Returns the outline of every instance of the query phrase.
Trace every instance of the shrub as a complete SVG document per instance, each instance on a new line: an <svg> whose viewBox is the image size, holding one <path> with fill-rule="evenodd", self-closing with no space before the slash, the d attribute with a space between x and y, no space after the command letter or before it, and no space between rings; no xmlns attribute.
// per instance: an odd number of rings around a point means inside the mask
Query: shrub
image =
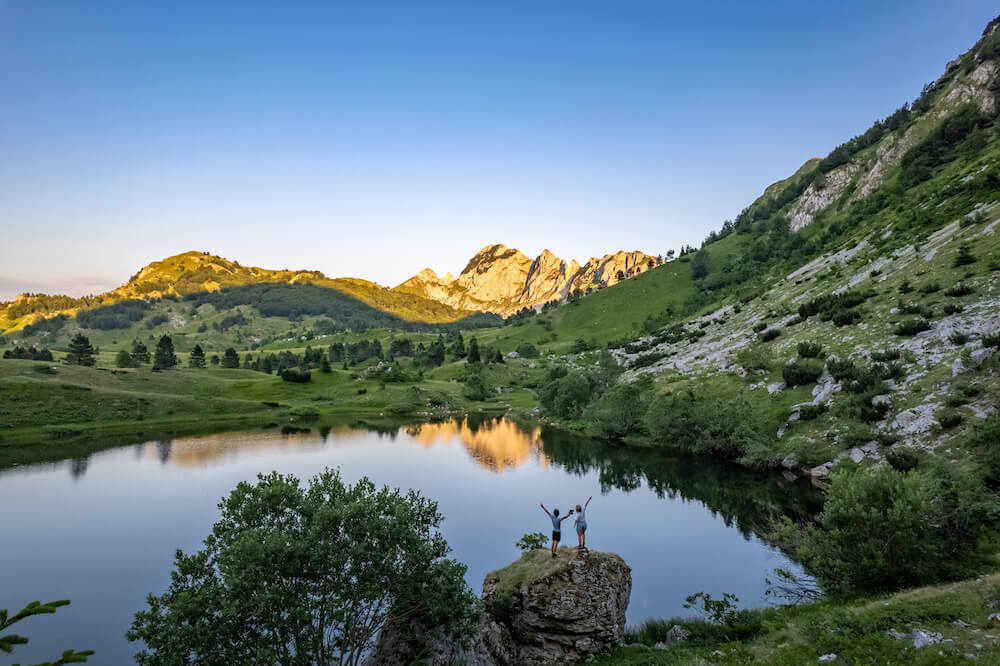
<svg viewBox="0 0 1000 666"><path fill-rule="evenodd" d="M803 358L818 358L822 353L823 349L821 344L810 342L800 342L797 346L798 355Z"/></svg>
<svg viewBox="0 0 1000 666"><path fill-rule="evenodd" d="M650 404L643 418L645 429L655 442L671 446L682 446L696 453L710 453L728 458L737 458L746 454L751 448L767 440L766 428L757 410L744 399L710 401L696 396L690 392L656 396Z"/></svg>
<svg viewBox="0 0 1000 666"><path fill-rule="evenodd" d="M965 333L959 331L955 331L949 335L949 341L953 344L959 346L963 345L967 343L969 339L969 335Z"/></svg>
<svg viewBox="0 0 1000 666"><path fill-rule="evenodd" d="M801 316L797 315L789 320L785 325L786 328L795 326L805 321Z"/></svg>
<svg viewBox="0 0 1000 666"><path fill-rule="evenodd" d="M947 303L942 308L945 315L951 315L960 313L965 309L961 304L957 304Z"/></svg>
<svg viewBox="0 0 1000 666"><path fill-rule="evenodd" d="M850 326L860 320L862 315L860 311L851 309L842 309L832 312L831 322L838 327Z"/></svg>
<svg viewBox="0 0 1000 666"><path fill-rule="evenodd" d="M924 331L930 330L932 326L929 322L923 319L915 319L906 320L899 322L894 329L894 334L901 336L912 336Z"/></svg>
<svg viewBox="0 0 1000 666"><path fill-rule="evenodd" d="M515 349L520 357L532 359L538 357L539 353L536 347L532 344L528 342L523 342Z"/></svg>
<svg viewBox="0 0 1000 666"><path fill-rule="evenodd" d="M962 297L974 293L975 289L971 286L962 283L958 283L944 292L945 295L951 297Z"/></svg>
<svg viewBox="0 0 1000 666"><path fill-rule="evenodd" d="M984 334L982 337L982 343L984 347L1000 347L1000 333L996 333L994 334Z"/></svg>
<svg viewBox="0 0 1000 666"><path fill-rule="evenodd" d="M842 381L849 380L854 378L856 368L854 362L848 358L843 360L830 357L827 362L827 368L831 375L838 381Z"/></svg>
<svg viewBox="0 0 1000 666"><path fill-rule="evenodd" d="M616 385L610 388L590 407L585 415L588 421L587 430L591 435L605 439L619 439L639 429L645 412L645 401L640 388L636 383Z"/></svg>
<svg viewBox="0 0 1000 666"><path fill-rule="evenodd" d="M914 288L912 286L908 280L904 280L898 288L899 294L906 294L912 292Z"/></svg>
<svg viewBox="0 0 1000 666"><path fill-rule="evenodd" d="M311 373L307 370L302 370L298 368L285 368L280 375L282 380L287 382L298 383L307 383L311 381Z"/></svg>
<svg viewBox="0 0 1000 666"><path fill-rule="evenodd" d="M959 246L959 250L953 262L953 267L959 267L971 264L977 261L977 258L972 254L970 246L966 243Z"/></svg>
<svg viewBox="0 0 1000 666"><path fill-rule="evenodd" d="M909 448L892 449L886 454L886 459L890 466L894 469L901 472L907 472L919 466L921 462L921 455L917 449Z"/></svg>
<svg viewBox="0 0 1000 666"><path fill-rule="evenodd" d="M938 412L937 421L940 427L946 430L954 427L962 423L964 419L961 413L953 409L945 409Z"/></svg>
<svg viewBox="0 0 1000 666"><path fill-rule="evenodd" d="M794 386L803 385L815 382L822 373L824 366L823 362L815 359L808 358L797 360L785 365L782 369L782 376L785 382L789 387Z"/></svg>
<svg viewBox="0 0 1000 666"><path fill-rule="evenodd" d="M767 342L776 338L780 336L780 329L770 328L760 333L759 338L762 342Z"/></svg>
<svg viewBox="0 0 1000 666"><path fill-rule="evenodd" d="M753 330L754 332L758 332L758 333L764 330L767 326L766 322L762 321L754 325Z"/></svg>
<svg viewBox="0 0 1000 666"><path fill-rule="evenodd" d="M900 359L901 353L898 348L887 348L880 351L873 351L871 354L872 361L879 362L886 362Z"/></svg>
<svg viewBox="0 0 1000 666"><path fill-rule="evenodd" d="M931 294L937 292L942 288L938 282L931 282L923 285L919 288L919 292L923 294Z"/></svg>
<svg viewBox="0 0 1000 666"><path fill-rule="evenodd" d="M824 404L806 404L799 407L799 419L805 421L814 420L827 411L827 406Z"/></svg>
<svg viewBox="0 0 1000 666"><path fill-rule="evenodd" d="M775 537L795 549L826 592L836 595L848 595L864 592L895 590L905 586L922 585L962 575L975 560L977 540L994 515L980 482L943 461L930 465L928 470L903 473L889 466L862 468L846 461L834 470L818 525L799 530L787 517Z"/></svg>
<svg viewBox="0 0 1000 666"><path fill-rule="evenodd" d="M547 536L543 533L530 533L522 536L520 540L514 545L517 547L523 552L527 552L533 550L545 548L548 542Z"/></svg>

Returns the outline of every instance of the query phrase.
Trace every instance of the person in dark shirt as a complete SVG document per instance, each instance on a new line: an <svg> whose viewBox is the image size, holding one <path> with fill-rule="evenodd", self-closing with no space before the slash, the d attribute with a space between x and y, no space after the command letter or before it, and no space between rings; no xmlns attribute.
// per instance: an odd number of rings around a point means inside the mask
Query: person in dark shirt
<svg viewBox="0 0 1000 666"><path fill-rule="evenodd" d="M549 517L552 523L552 545L551 549L553 558L557 558L557 550L559 542L561 538L561 522L569 517L569 515L560 518L558 508L556 508L551 512L541 503L541 507Z"/></svg>

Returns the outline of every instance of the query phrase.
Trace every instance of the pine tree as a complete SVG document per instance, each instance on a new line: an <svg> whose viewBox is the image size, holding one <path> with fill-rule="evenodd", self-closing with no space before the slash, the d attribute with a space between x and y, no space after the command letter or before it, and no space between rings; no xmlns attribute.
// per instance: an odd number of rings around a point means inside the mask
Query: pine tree
<svg viewBox="0 0 1000 666"><path fill-rule="evenodd" d="M95 351L88 338L81 333L79 333L70 341L69 352L66 358L67 363L72 364L91 367L95 365Z"/></svg>
<svg viewBox="0 0 1000 666"><path fill-rule="evenodd" d="M239 356L234 348L230 347L225 350L221 363L221 368L239 368L240 364Z"/></svg>
<svg viewBox="0 0 1000 666"><path fill-rule="evenodd" d="M320 372L325 373L331 373L332 369L329 361L327 358L326 354L321 354L320 358L319 367Z"/></svg>
<svg viewBox="0 0 1000 666"><path fill-rule="evenodd" d="M137 340L134 340L131 354L133 363L135 367L149 363L151 359L148 349L145 344Z"/></svg>
<svg viewBox="0 0 1000 666"><path fill-rule="evenodd" d="M134 364L132 356L127 350L120 350L116 357L116 367L121 368L127 368L134 367Z"/></svg>
<svg viewBox="0 0 1000 666"><path fill-rule="evenodd" d="M198 343L192 351L189 358L189 367L194 368L204 368L206 364L204 351Z"/></svg>
<svg viewBox="0 0 1000 666"><path fill-rule="evenodd" d="M171 337L165 334L160 337L154 354L153 363L153 369L158 370L164 370L175 366L178 364Z"/></svg>
<svg viewBox="0 0 1000 666"><path fill-rule="evenodd" d="M480 352L477 340L475 337L472 337L469 344L467 357L469 363L477 363L481 360L480 356Z"/></svg>
<svg viewBox="0 0 1000 666"><path fill-rule="evenodd" d="M214 366L218 366L220 363L220 359L218 355L219 354L213 354L210 358L210 363Z"/></svg>

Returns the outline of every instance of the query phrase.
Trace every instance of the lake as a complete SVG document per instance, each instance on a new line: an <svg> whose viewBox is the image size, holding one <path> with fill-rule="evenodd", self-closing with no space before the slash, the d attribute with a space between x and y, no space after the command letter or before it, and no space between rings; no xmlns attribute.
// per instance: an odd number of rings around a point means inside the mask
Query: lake
<svg viewBox="0 0 1000 666"><path fill-rule="evenodd" d="M346 481L368 476L378 485L417 489L437 502L445 518L442 529L457 559L468 565L467 583L479 594L485 573L505 566L520 555L514 544L526 532L550 533L550 523L538 503L564 511L594 495L588 513L588 547L619 553L632 568L633 584L628 622L689 613L683 606L685 596L700 591L736 594L744 606L765 604L765 578L776 566L801 571L783 553L759 537L780 514L802 523L819 512L821 497L806 483L748 471L728 464L647 449L615 448L550 428L522 427L505 418L473 417L464 420L405 426L355 424L296 433L270 431L238 432L146 442L104 450L86 458L0 470L0 506L4 507L0 607L14 612L31 600L72 599L72 604L53 615L31 617L12 628L32 641L9 656L23 663L56 658L62 649L96 649L92 664L130 663L138 647L123 636L148 593L162 594L168 584L175 549L197 551L218 515L217 502L240 482L273 470L307 479L326 467L339 467ZM575 535L568 521L563 543L575 545Z"/></svg>

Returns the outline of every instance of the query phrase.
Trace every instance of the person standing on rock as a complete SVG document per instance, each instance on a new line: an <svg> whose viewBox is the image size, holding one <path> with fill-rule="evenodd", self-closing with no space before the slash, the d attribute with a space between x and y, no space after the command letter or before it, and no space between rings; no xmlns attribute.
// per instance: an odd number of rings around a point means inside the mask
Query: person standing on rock
<svg viewBox="0 0 1000 666"><path fill-rule="evenodd" d="M578 549L583 550L586 548L585 541L585 536L587 527L586 516L586 509L592 499L591 495L582 507L578 504L576 507L576 512L577 516L575 521L575 525L578 536Z"/></svg>
<svg viewBox="0 0 1000 666"><path fill-rule="evenodd" d="M560 518L558 508L556 508L551 512L541 503L541 507L549 517L552 523L552 545L551 549L553 558L557 558L557 550L559 542L561 538L561 522L567 519L569 515Z"/></svg>

